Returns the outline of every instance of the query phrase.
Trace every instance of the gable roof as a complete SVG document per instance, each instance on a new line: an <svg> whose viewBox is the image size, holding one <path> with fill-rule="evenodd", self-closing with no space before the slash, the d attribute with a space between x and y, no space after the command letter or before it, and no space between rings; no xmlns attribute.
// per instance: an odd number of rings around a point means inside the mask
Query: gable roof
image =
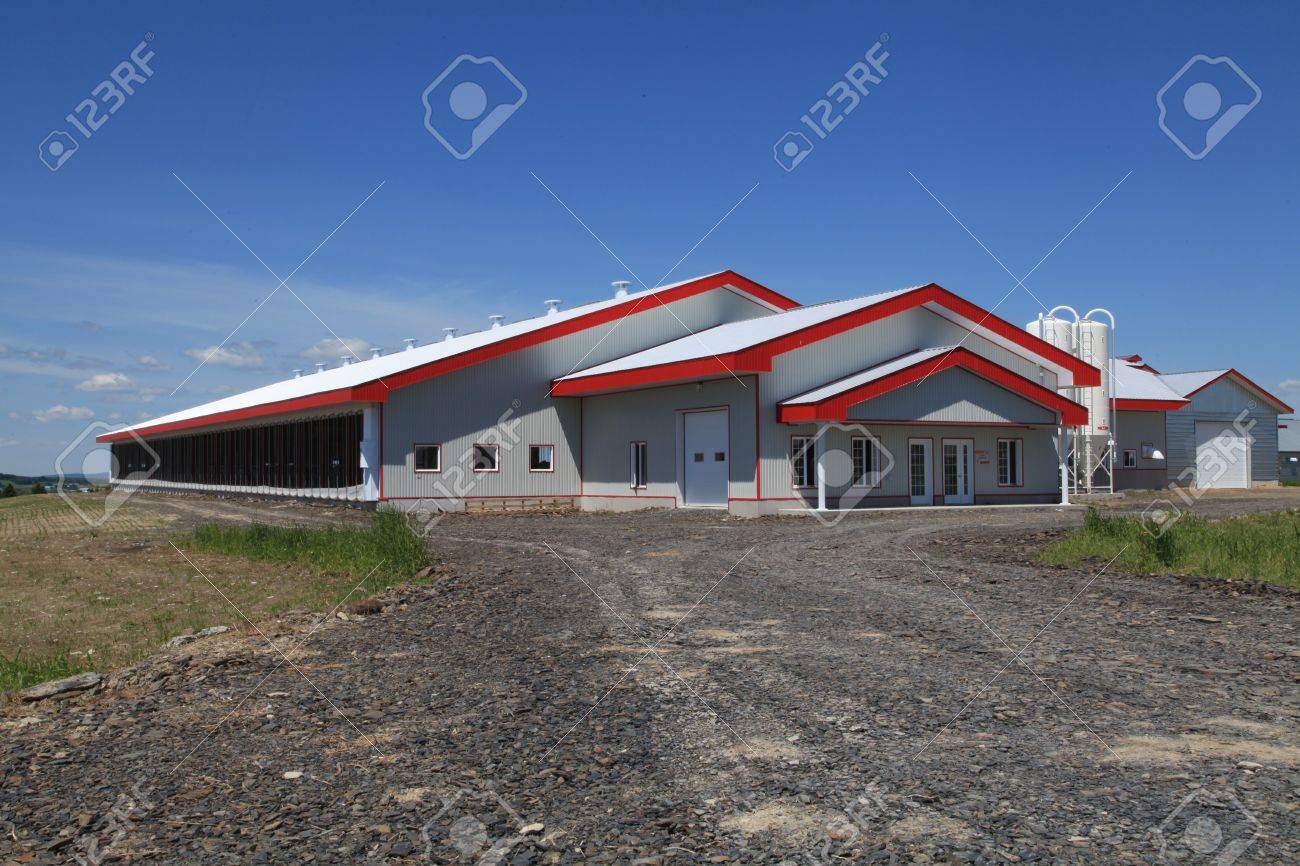
<svg viewBox="0 0 1300 866"><path fill-rule="evenodd" d="M959 367L1040 405L1059 413L1064 423L1071 426L1087 424L1088 413L1085 407L982 356L960 346L943 346L921 349L832 382L781 402L778 408L778 420L785 423L846 420L849 408L950 368Z"/></svg>
<svg viewBox="0 0 1300 866"><path fill-rule="evenodd" d="M1116 410L1157 411L1175 411L1187 405L1189 401L1163 381L1155 371L1137 355L1115 359L1112 369L1113 396Z"/></svg>
<svg viewBox="0 0 1300 866"><path fill-rule="evenodd" d="M1277 397L1273 395L1233 368L1218 370L1196 371L1166 374L1161 375L1160 379L1172 389L1188 399L1219 381L1226 378L1231 379L1247 390L1253 392L1280 413L1293 413L1294 409Z"/></svg>
<svg viewBox="0 0 1300 866"><path fill-rule="evenodd" d="M1100 370L942 288L934 284L883 292L851 299L801 307L772 316L725 324L556 379L552 393L558 396L578 395L702 377L770 371L773 357L901 312L921 306L1017 354L1030 357L1057 372L1062 387L1100 384Z"/></svg>
<svg viewBox="0 0 1300 866"><path fill-rule="evenodd" d="M798 303L732 271L728 270L524 320L395 353L289 379L132 425L97 437L98 442L111 442L135 436L147 436L326 406L358 402L385 402L389 391L629 316L715 289L725 288L778 312L796 307Z"/></svg>

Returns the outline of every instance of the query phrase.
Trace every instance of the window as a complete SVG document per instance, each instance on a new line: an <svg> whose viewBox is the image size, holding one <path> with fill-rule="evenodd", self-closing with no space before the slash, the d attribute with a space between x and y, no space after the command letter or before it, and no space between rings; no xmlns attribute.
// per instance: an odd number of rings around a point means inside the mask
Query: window
<svg viewBox="0 0 1300 866"><path fill-rule="evenodd" d="M814 446L815 438L808 436L795 436L791 438L792 470L792 483L795 488L808 488L814 485Z"/></svg>
<svg viewBox="0 0 1300 866"><path fill-rule="evenodd" d="M852 486L859 487L875 486L879 483L878 470L879 461L877 444L867 437L852 437Z"/></svg>
<svg viewBox="0 0 1300 866"><path fill-rule="evenodd" d="M999 439L997 445L997 458L998 486L1023 486L1022 470L1023 468L1022 439Z"/></svg>
<svg viewBox="0 0 1300 866"><path fill-rule="evenodd" d="M1162 459L1162 456L1157 456L1157 451L1153 442L1143 442L1141 446L1141 456L1145 459Z"/></svg>
<svg viewBox="0 0 1300 866"><path fill-rule="evenodd" d="M499 472L498 459L499 446L495 444L474 444L472 451L472 472Z"/></svg>
<svg viewBox="0 0 1300 866"><path fill-rule="evenodd" d="M1123 451L1122 458L1122 468L1135 468L1137 465L1137 451L1132 449L1127 449Z"/></svg>
<svg viewBox="0 0 1300 866"><path fill-rule="evenodd" d="M634 489L643 489L647 486L648 474L647 451L647 443L643 441L634 441L629 444L630 474L630 486Z"/></svg>
<svg viewBox="0 0 1300 866"><path fill-rule="evenodd" d="M440 463L441 449L439 444L416 444L414 448L415 472L440 472L441 468Z"/></svg>
<svg viewBox="0 0 1300 866"><path fill-rule="evenodd" d="M529 472L554 472L554 445L529 445Z"/></svg>

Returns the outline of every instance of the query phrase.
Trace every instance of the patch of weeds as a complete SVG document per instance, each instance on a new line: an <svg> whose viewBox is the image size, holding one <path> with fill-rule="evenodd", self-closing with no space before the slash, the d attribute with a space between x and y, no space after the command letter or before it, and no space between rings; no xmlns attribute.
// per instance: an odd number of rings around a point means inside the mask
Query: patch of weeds
<svg viewBox="0 0 1300 866"><path fill-rule="evenodd" d="M41 682L67 677L91 669L89 665L72 659L66 652L40 657L23 657L20 653L11 658L0 657L0 692L23 689Z"/></svg>
<svg viewBox="0 0 1300 866"><path fill-rule="evenodd" d="M1094 508L1088 509L1082 528L1044 548L1039 557L1045 563L1068 565L1114 561L1114 569L1130 571L1201 575L1231 580L1252 580L1300 587L1300 509L1244 515L1215 521L1187 514L1161 533L1141 518L1102 515Z"/></svg>

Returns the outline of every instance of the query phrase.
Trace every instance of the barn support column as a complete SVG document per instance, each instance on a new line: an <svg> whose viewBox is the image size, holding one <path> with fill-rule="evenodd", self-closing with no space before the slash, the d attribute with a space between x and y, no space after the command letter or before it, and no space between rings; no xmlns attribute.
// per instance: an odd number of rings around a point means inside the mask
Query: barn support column
<svg viewBox="0 0 1300 866"><path fill-rule="evenodd" d="M818 431L815 440L817 496L817 511L827 511L826 494L826 468L825 464L826 452L826 437L827 425L823 424L818 426Z"/></svg>
<svg viewBox="0 0 1300 866"><path fill-rule="evenodd" d="M1070 429L1063 424L1058 428L1060 491L1060 505L1069 505L1069 469L1068 462Z"/></svg>
<svg viewBox="0 0 1300 866"><path fill-rule="evenodd" d="M369 404L363 408L362 439L360 445L360 463L362 471L362 501L376 502L379 497L378 475L380 468L379 452L380 426L379 414L381 410L380 404Z"/></svg>

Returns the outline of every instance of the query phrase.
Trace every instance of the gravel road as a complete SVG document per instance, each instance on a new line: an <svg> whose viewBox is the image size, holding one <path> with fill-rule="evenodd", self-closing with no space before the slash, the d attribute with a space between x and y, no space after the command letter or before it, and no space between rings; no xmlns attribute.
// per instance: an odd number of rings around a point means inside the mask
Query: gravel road
<svg viewBox="0 0 1300 866"><path fill-rule="evenodd" d="M8 707L0 728L0 862L59 863L94 855L144 863L476 863L534 864L1160 862L1206 863L1246 845L1237 863L1300 861L1300 704L1296 594L1205 590L1185 580L1031 565L1032 550L1079 521L1079 510L1010 508L857 514L830 528L805 517L743 521L712 513L450 515L428 537L439 565L433 584L390 591L381 612L362 617L303 613L191 644L108 678L107 689L63 701ZM1223 498L1213 502L1225 514L1259 500Z"/></svg>

